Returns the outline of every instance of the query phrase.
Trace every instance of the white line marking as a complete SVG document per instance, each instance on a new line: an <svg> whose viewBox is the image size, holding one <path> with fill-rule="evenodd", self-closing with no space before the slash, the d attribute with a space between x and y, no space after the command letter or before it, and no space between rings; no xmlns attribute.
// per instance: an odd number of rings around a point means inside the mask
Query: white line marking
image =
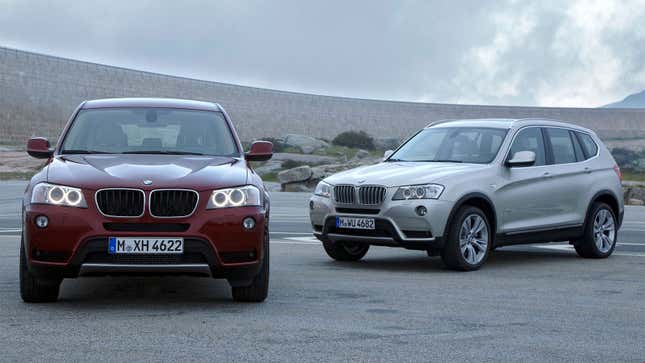
<svg viewBox="0 0 645 363"><path fill-rule="evenodd" d="M534 247L542 249L546 249L563 251L570 252L575 252L573 246L566 244L568 245L535 245ZM613 255L623 256L644 257L645 257L645 253L620 252L614 252Z"/></svg>
<svg viewBox="0 0 645 363"><path fill-rule="evenodd" d="M274 244L288 244L305 245L320 245L320 243L301 242L297 241L286 241L282 240L284 241L272 241L269 243Z"/></svg>
<svg viewBox="0 0 645 363"><path fill-rule="evenodd" d="M313 233L311 232L279 232L271 231L270 234L283 234L300 235L310 235Z"/></svg>

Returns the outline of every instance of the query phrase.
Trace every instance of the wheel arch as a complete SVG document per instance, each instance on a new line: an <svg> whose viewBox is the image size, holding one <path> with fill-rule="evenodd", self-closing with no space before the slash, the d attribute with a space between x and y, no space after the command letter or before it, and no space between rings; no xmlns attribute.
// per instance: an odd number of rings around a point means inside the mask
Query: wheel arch
<svg viewBox="0 0 645 363"><path fill-rule="evenodd" d="M588 222L590 210L594 203L599 202L603 202L611 207L619 226L622 224L622 220L620 210L620 204L617 196L612 191L608 190L601 190L595 194L591 199L587 207L585 218L585 228Z"/></svg>
<svg viewBox="0 0 645 363"><path fill-rule="evenodd" d="M494 204L490 198L484 194L479 192L472 192L474 193L469 193L461 197L454 205L449 215L445 228L444 229L446 235L448 230L449 231L455 215L459 209L465 205L470 205L481 209L486 215L489 220L492 230L490 235L494 238L497 232L497 216Z"/></svg>

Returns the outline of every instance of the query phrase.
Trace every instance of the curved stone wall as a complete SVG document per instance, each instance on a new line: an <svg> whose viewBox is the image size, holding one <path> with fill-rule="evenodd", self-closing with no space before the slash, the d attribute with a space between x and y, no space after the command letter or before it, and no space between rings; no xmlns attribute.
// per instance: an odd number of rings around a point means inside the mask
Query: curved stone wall
<svg viewBox="0 0 645 363"><path fill-rule="evenodd" d="M264 136L279 136L289 133L301 133L318 137L331 138L346 129L364 130L375 136L388 136L405 137L434 120L450 118L525 117L548 117L577 123L593 129L605 138L622 138L645 137L645 110L633 109L559 108L487 106L400 102L344 98L305 94L233 85L164 75L61 58L0 47L0 143L21 143L30 136L37 135L56 139L68 116L82 100L111 97L149 96L185 98L218 102L225 107L233 119L242 139L247 140Z"/></svg>

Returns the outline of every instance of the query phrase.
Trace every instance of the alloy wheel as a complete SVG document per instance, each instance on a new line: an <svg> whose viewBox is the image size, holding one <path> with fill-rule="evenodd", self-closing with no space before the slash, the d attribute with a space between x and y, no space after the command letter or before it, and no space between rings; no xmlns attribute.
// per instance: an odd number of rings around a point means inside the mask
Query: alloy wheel
<svg viewBox="0 0 645 363"><path fill-rule="evenodd" d="M593 236L597 249L603 254L609 252L615 243L616 231L614 219L610 212L606 209L600 209L595 215L593 229Z"/></svg>
<svg viewBox="0 0 645 363"><path fill-rule="evenodd" d="M461 253L466 262L472 265L475 265L481 262L486 255L489 241L489 230L486 222L479 214L469 214L464 220L460 229L459 236L460 247Z"/></svg>

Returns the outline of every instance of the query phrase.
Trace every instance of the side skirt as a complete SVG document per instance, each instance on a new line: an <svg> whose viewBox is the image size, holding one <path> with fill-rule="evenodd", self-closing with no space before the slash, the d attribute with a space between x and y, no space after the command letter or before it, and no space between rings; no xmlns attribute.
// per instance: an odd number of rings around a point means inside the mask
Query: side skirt
<svg viewBox="0 0 645 363"><path fill-rule="evenodd" d="M524 231L496 234L495 246L504 246L522 244L556 242L568 241L582 237L584 234L584 225L577 225L579 226L564 227L553 229L544 230Z"/></svg>

